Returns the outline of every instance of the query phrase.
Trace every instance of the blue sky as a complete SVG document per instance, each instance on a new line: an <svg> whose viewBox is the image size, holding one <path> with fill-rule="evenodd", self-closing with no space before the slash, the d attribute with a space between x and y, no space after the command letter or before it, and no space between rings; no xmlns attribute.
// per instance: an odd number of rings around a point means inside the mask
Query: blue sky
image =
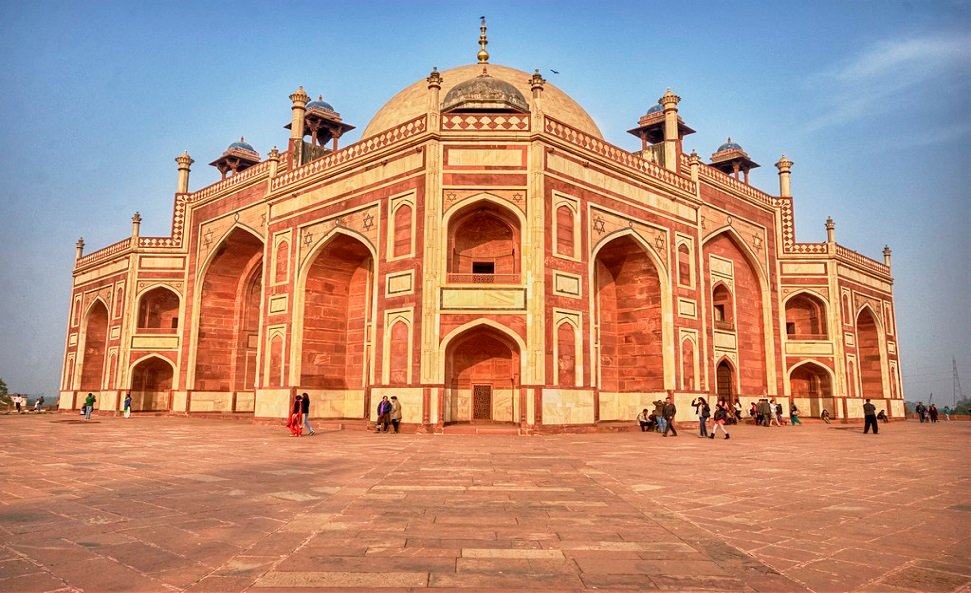
<svg viewBox="0 0 971 593"><path fill-rule="evenodd" d="M284 3L0 2L0 309L0 375L12 391L56 394L65 338L75 241L83 235L88 253L128 236L133 212L142 213L142 235L168 236L177 174L174 157L187 149L196 161L189 186L194 191L219 179L217 171L206 165L242 135L263 155L273 146L285 146L290 115L288 95L300 84L313 96L320 94L358 129L342 139L342 146L355 141L374 113L396 92L426 75L434 65L441 70L475 61L479 15L488 17L490 61L530 71L536 68L588 110L610 142L633 151L640 143L626 132L669 86L681 97L680 114L696 132L684 144L706 158L730 135L763 167L752 173L752 185L777 193L775 163L783 152L792 159L797 241L825 241L824 220L834 217L838 242L880 261L884 244L891 245L906 398L951 401L951 357L956 357L966 393L971 389L971 1L715 2L290 2Z"/></svg>

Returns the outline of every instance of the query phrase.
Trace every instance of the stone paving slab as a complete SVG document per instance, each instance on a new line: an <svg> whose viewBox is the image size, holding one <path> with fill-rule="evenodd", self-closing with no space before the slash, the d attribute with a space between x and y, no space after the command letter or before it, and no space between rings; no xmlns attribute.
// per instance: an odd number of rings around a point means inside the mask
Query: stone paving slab
<svg viewBox="0 0 971 593"><path fill-rule="evenodd" d="M863 435L860 426L733 427L731 440L696 439L687 422L677 439L631 431L522 437L500 434L396 435L320 430L317 436L292 439L283 427L208 419L167 417L98 418L90 422L67 422L64 415L0 416L0 443L7 455L0 471L0 592L137 591L181 592L450 591L493 593L511 591L903 592L951 592L971 589L971 465L966 463L971 423L884 424L879 435Z"/></svg>

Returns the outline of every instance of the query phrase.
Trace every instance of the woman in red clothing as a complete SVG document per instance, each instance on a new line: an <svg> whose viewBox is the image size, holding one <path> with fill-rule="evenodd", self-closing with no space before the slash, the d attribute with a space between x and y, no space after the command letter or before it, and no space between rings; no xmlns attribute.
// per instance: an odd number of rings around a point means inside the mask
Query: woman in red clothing
<svg viewBox="0 0 971 593"><path fill-rule="evenodd" d="M291 410L288 426L292 437L300 437L302 434L303 423L302 425L302 395L297 395Z"/></svg>

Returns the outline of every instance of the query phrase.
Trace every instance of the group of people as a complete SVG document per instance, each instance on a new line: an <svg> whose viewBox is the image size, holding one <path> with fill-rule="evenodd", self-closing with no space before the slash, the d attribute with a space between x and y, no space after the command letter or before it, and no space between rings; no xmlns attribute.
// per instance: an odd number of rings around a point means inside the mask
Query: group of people
<svg viewBox="0 0 971 593"><path fill-rule="evenodd" d="M719 428L724 435L724 439L729 439L730 435L724 425L735 423L736 415L731 407L724 399L719 399L713 415L709 403L703 398L699 397L692 401L692 405L695 409L699 422L699 437L714 439ZM672 397L669 396L663 400L655 400L653 412L645 407L636 419L642 431L647 432L657 431L667 438L669 432L676 437L677 432L674 420L677 410ZM707 424L709 417L714 423L710 434L708 433Z"/></svg>
<svg viewBox="0 0 971 593"><path fill-rule="evenodd" d="M15 408L15 411L19 414L27 413L28 397L20 394L14 394L11 398ZM29 411L38 412L42 411L45 400L44 396L40 396L35 402L33 408Z"/></svg>
<svg viewBox="0 0 971 593"><path fill-rule="evenodd" d="M916 407L915 412L921 423L938 423L940 413L935 404L931 403L929 406L925 406L921 400ZM951 409L946 405L942 410L945 421L950 421Z"/></svg>
<svg viewBox="0 0 971 593"><path fill-rule="evenodd" d="M391 396L389 401L389 396L383 396L377 407L377 417L375 429L376 433L384 432L387 433L393 431L396 435L399 431L399 427L402 416L401 405L396 396Z"/></svg>
<svg viewBox="0 0 971 593"><path fill-rule="evenodd" d="M773 425L778 426L782 426L785 422L783 417L784 413L783 405L774 398L761 398L756 402L752 402L749 412L750 417L754 420L755 424L768 427ZM794 401L789 406L788 422L793 426L803 424L799 418L800 412ZM827 412L823 418L824 422L828 423L829 417Z"/></svg>

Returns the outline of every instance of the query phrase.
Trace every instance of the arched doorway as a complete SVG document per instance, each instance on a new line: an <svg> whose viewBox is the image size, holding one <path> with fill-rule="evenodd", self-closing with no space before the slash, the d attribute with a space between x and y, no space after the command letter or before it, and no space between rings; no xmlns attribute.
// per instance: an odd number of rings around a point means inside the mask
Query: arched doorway
<svg viewBox="0 0 971 593"><path fill-rule="evenodd" d="M868 308L864 307L857 316L857 343L860 385L862 390L861 397L868 398L884 398L883 383L882 358L879 343L880 339L879 332L875 317Z"/></svg>
<svg viewBox="0 0 971 593"><path fill-rule="evenodd" d="M137 363L131 373L132 380L130 392L132 397L132 410L136 412L141 411L166 410L170 409L169 397L172 389L174 373L172 365L168 361L156 356L151 356Z"/></svg>
<svg viewBox="0 0 971 593"><path fill-rule="evenodd" d="M360 241L340 232L318 251L307 271L304 289L300 369L300 384L303 389L362 390L366 383L366 334L373 297L372 290L373 262L370 250Z"/></svg>
<svg viewBox="0 0 971 593"><path fill-rule="evenodd" d="M256 376L256 359L262 291L263 243L258 237L240 228L235 228L218 246L205 272L202 283L195 364L194 387L196 391L220 392L231 394L254 391ZM230 405L226 405L226 411L235 411Z"/></svg>
<svg viewBox="0 0 971 593"><path fill-rule="evenodd" d="M443 416L444 422L514 422L519 420L520 414L517 394L520 381L520 349L515 341L501 332L489 326L479 326L465 332L451 341L446 348L446 390Z"/></svg>
<svg viewBox="0 0 971 593"><path fill-rule="evenodd" d="M790 392L793 398L809 398L809 408L806 412L811 416L818 417L823 409L829 410L834 415L833 388L831 374L823 367L817 363L809 362L794 368L790 374Z"/></svg>
<svg viewBox="0 0 971 593"><path fill-rule="evenodd" d="M96 300L89 310L85 322L85 333L83 349L84 355L82 362L81 377L79 389L83 391L98 391L103 389L103 380L106 357L109 318L107 306L100 300Z"/></svg>
<svg viewBox="0 0 971 593"><path fill-rule="evenodd" d="M727 360L723 359L718 364L716 368L716 395L719 400L723 399L730 403L734 403L736 398L735 377L735 373L733 367Z"/></svg>
<svg viewBox="0 0 971 593"><path fill-rule="evenodd" d="M601 391L619 393L656 392L664 389L662 298L659 274L652 260L643 247L628 235L612 240L598 251L594 266L598 349L599 384Z"/></svg>

